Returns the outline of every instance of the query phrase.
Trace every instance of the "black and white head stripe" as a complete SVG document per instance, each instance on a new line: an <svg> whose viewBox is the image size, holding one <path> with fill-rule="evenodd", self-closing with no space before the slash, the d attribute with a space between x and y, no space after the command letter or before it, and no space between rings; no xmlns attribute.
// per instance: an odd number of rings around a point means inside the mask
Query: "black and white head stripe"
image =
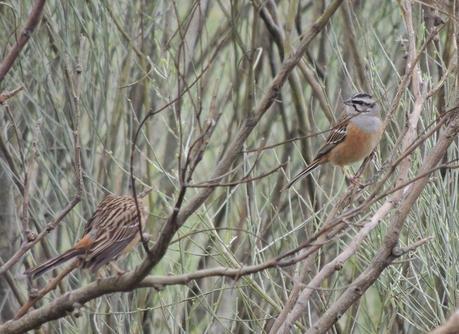
<svg viewBox="0 0 459 334"><path fill-rule="evenodd" d="M375 104L375 102L371 95L364 93L360 93L355 95L351 98L352 103L369 106Z"/></svg>
<svg viewBox="0 0 459 334"><path fill-rule="evenodd" d="M354 95L349 99L345 101L346 104L351 106L358 112L368 112L376 103L375 101L370 94L364 93L359 93Z"/></svg>

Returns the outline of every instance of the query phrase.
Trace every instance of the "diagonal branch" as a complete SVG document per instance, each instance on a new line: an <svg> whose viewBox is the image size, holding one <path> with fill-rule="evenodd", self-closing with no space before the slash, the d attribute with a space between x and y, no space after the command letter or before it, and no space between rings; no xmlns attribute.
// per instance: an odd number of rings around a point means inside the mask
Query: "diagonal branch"
<svg viewBox="0 0 459 334"><path fill-rule="evenodd" d="M397 246L401 230L412 207L428 182L430 176L426 175L413 184L400 204L397 214L395 215L383 240L381 247L372 261L368 266L354 281L344 292L335 303L334 302L321 317L310 329L307 333L310 334L325 333L335 322L338 316L346 311L354 302L360 298L363 294L378 278L384 269L390 265L401 253ZM449 125L441 133L438 142L432 150L430 154L426 156L418 175L422 175L427 171L435 168L459 132L459 113L456 112L451 118Z"/></svg>
<svg viewBox="0 0 459 334"><path fill-rule="evenodd" d="M211 179L215 179L229 170L231 164L241 151L243 144L261 118L274 103L279 91L286 81L290 73L300 60L302 56L309 44L325 26L342 2L344 0L335 0L326 9L323 14L319 17L308 31L302 35L302 39L299 46L283 63L278 73L271 83L263 97L255 109L254 113L245 118L234 140L228 148L225 154L217 165L214 173ZM193 198L183 209L177 218L180 225L208 198L214 189L204 189Z"/></svg>
<svg viewBox="0 0 459 334"><path fill-rule="evenodd" d="M94 282L85 287L69 292L36 310L31 311L18 320L8 322L0 327L1 333L22 333L49 321L61 318L74 309L75 305L81 305L97 297L110 293L122 291L129 291L137 287L151 270L164 256L175 233L186 220L191 215L197 210L212 193L214 189L204 188L181 209L184 198L184 191L180 192L174 209L159 236L158 240L151 250L150 254L134 272L128 273L120 277L114 277ZM310 43L326 25L331 17L339 7L343 0L334 0L306 33L302 37L299 47L283 62L279 72L268 87L266 92L254 111L245 118L235 138L216 167L212 178L217 178L228 171L231 165L241 152L245 141L262 117L273 104L280 90L286 81L289 74L299 61Z"/></svg>
<svg viewBox="0 0 459 334"><path fill-rule="evenodd" d="M2 81L8 72L19 55L21 51L29 40L32 33L38 24L45 4L45 0L37 0L32 8L27 20L25 26L20 35L15 45L11 48L1 64L0 65L0 82Z"/></svg>

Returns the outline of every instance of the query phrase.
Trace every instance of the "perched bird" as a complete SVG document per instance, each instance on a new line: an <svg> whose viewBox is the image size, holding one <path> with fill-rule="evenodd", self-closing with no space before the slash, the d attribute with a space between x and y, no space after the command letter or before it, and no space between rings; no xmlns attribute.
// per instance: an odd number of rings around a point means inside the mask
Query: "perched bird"
<svg viewBox="0 0 459 334"><path fill-rule="evenodd" d="M296 181L305 176L320 165L330 161L333 165L342 166L347 165L363 159L370 155L378 143L381 137L383 128L380 116L380 108L372 96L366 93L359 93L344 101L345 106L344 110L344 114L340 121L333 127L325 143L318 152L316 156L310 164L290 181L287 188L291 187Z"/></svg>
<svg viewBox="0 0 459 334"><path fill-rule="evenodd" d="M140 238L138 222L138 217L134 198L129 196L122 196L108 195L100 202L91 218L87 221L82 238L71 248L62 254L43 263L34 268L28 270L25 274L34 278L59 265L73 258L80 258L83 268L88 268L94 273L102 266L117 258L120 255L128 252L139 242ZM141 197L146 196L146 192L138 196L138 202L141 215L141 225L145 226L145 209Z"/></svg>

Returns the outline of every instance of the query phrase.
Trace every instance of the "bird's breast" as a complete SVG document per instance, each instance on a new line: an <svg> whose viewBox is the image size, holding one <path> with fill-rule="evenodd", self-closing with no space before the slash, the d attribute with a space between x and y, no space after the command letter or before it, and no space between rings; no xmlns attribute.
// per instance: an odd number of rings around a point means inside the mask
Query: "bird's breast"
<svg viewBox="0 0 459 334"><path fill-rule="evenodd" d="M381 135L379 127L375 130L372 129L368 132L363 130L358 126L351 122L347 128L347 133L345 139L333 149L330 153L329 161L334 164L341 166L351 164L367 157L373 150L377 144Z"/></svg>

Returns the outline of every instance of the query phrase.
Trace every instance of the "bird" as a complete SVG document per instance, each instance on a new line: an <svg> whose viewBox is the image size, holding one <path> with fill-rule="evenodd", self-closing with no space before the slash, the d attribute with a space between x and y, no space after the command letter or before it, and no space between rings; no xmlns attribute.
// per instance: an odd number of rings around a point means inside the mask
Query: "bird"
<svg viewBox="0 0 459 334"><path fill-rule="evenodd" d="M364 92L360 92L342 102L345 104L343 115L336 125L332 128L325 144L319 150L316 156L308 166L294 177L288 184L286 188L290 188L293 184L303 177L307 175L320 165L329 162L334 165L341 167L362 160L370 155L381 139L383 128L383 123L380 117L380 108L374 98L369 94Z"/></svg>
<svg viewBox="0 0 459 334"><path fill-rule="evenodd" d="M83 236L69 249L63 253L25 272L25 274L33 279L41 275L51 269L74 258L79 258L81 261L81 266L95 272L102 266L117 258L121 255L130 251L140 241L139 226L139 218L134 198L130 196L110 195L106 195L103 199L97 206L95 211L84 227ZM142 199L151 189L137 196L140 212L140 220L142 227L145 226L146 212Z"/></svg>

